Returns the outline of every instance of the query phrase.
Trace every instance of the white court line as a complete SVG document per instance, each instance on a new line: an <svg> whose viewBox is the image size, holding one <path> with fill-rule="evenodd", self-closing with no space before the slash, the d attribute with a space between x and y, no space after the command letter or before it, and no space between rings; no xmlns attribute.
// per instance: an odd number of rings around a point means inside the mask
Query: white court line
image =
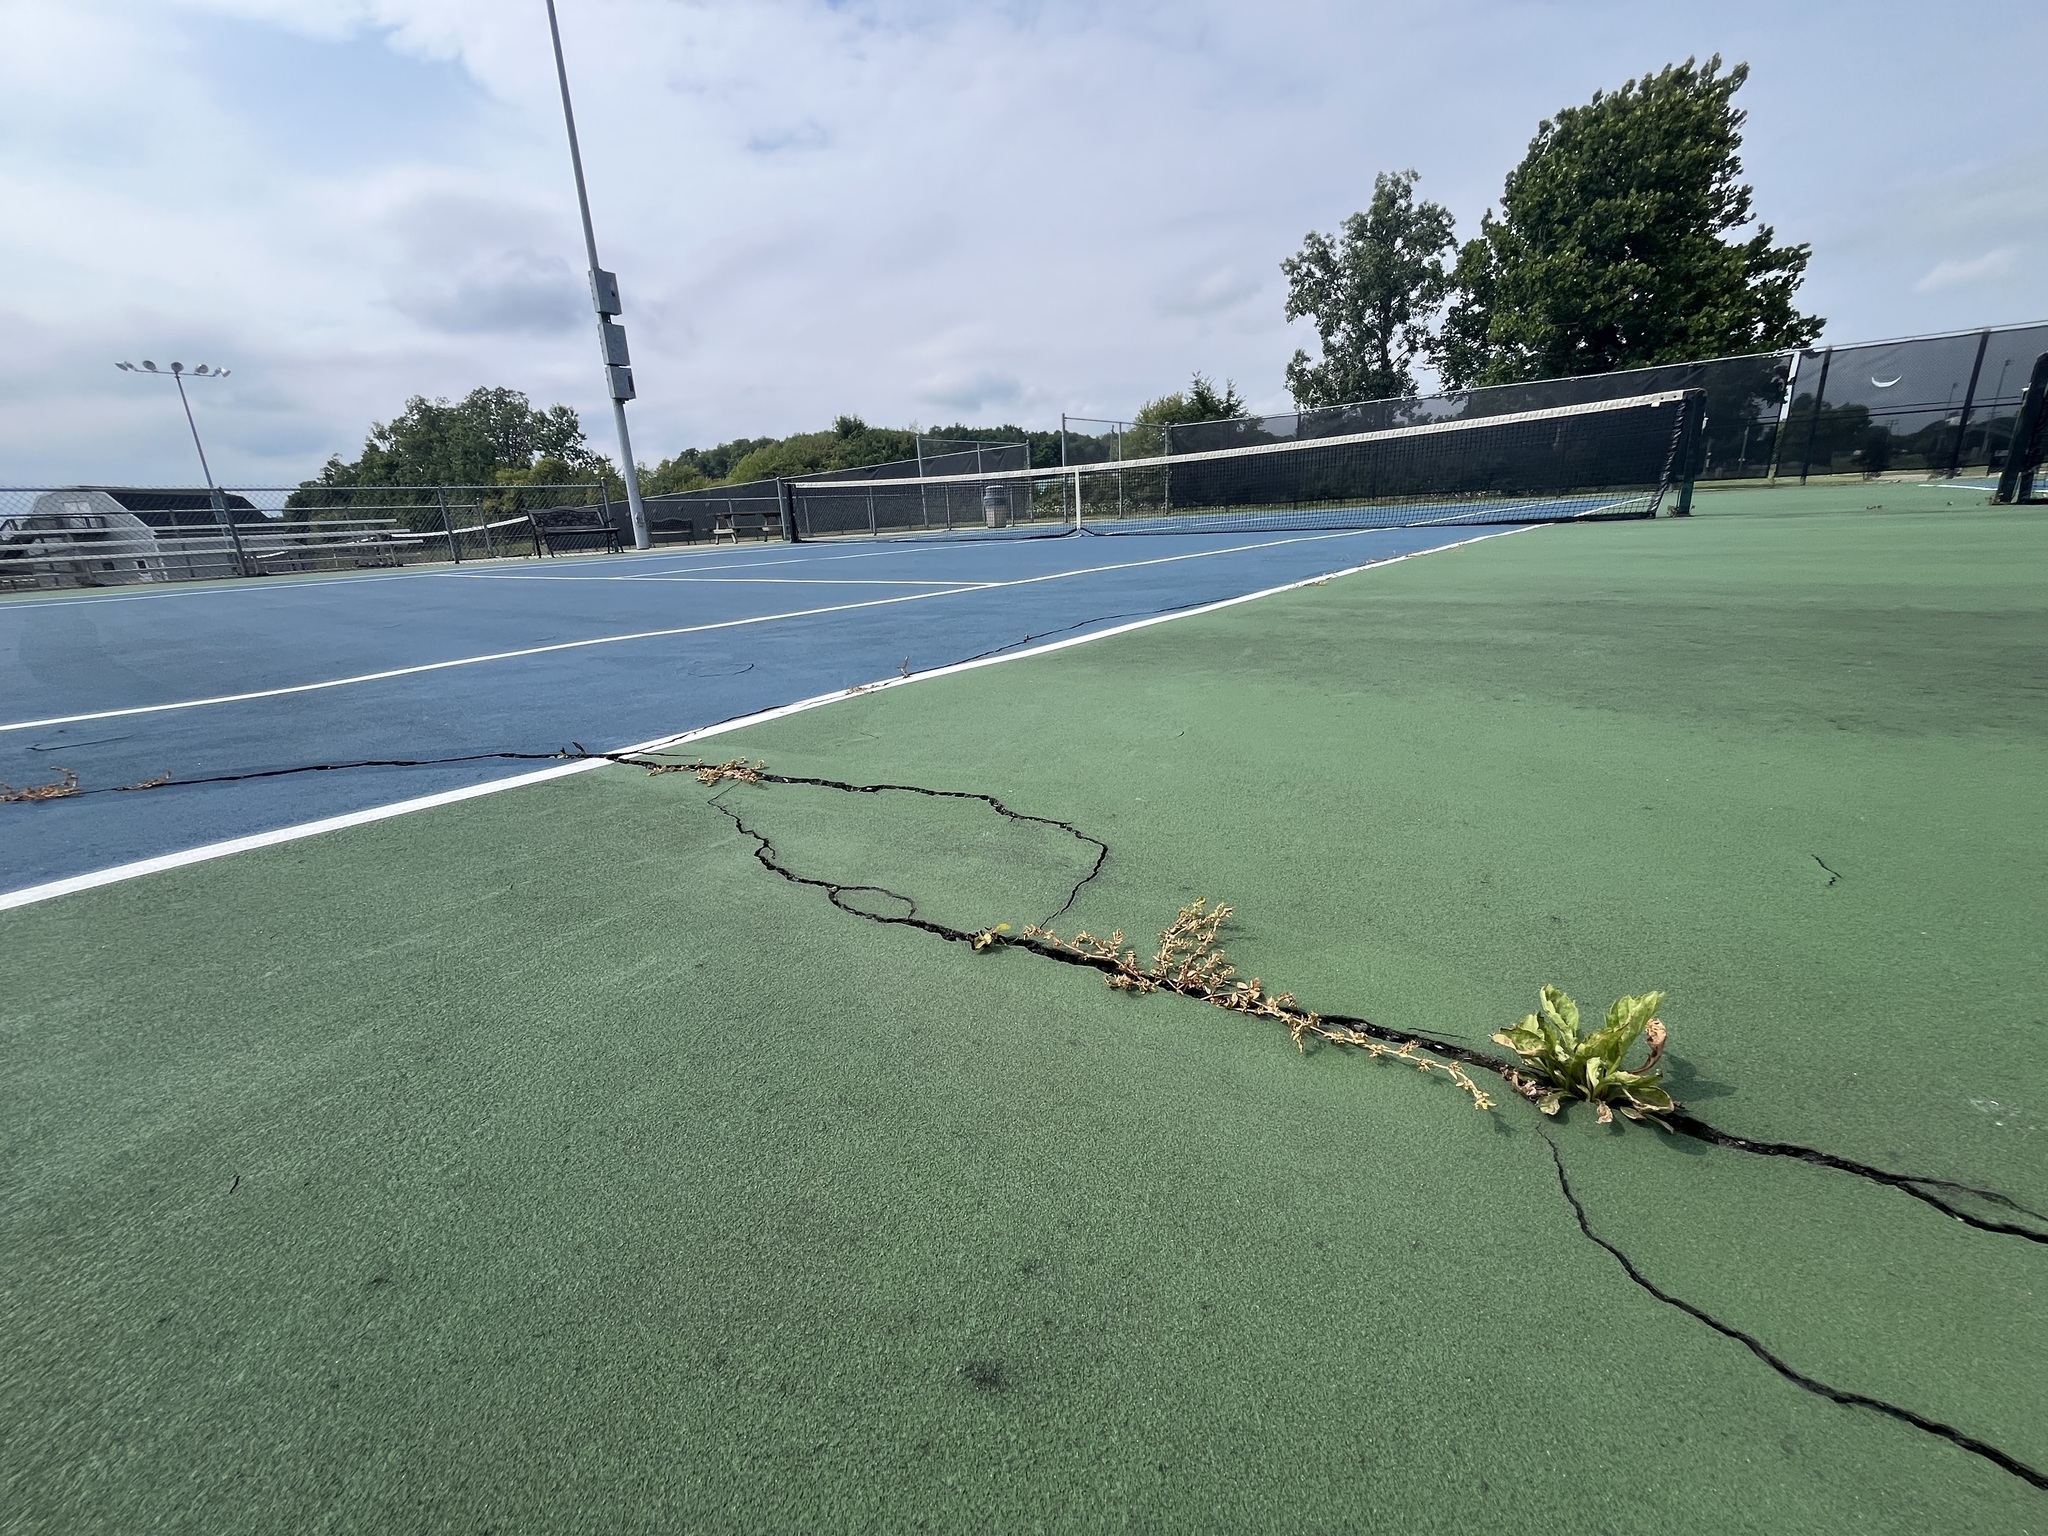
<svg viewBox="0 0 2048 1536"><path fill-rule="evenodd" d="M136 861L0 894L0 912L87 890L503 792L611 765L607 757L596 757L425 796ZM1045 655L1150 627L1210 613L1347 576L1521 532L1543 525L1523 525L1413 552L1375 560L1169 614L1154 615L998 656L985 657L839 690L698 729L614 749L614 754L664 751L872 693Z"/></svg>
<svg viewBox="0 0 2048 1536"><path fill-rule="evenodd" d="M692 625L633 632L476 655L270 689L0 724L0 733L47 728L51 726L169 712L308 693L481 664L638 641L714 631L956 595L963 592L981 592L1293 544L1362 535L1385 530L1347 530L1111 564L978 585L961 584L939 590Z"/></svg>
<svg viewBox="0 0 2048 1536"><path fill-rule="evenodd" d="M377 575L366 572L330 572L291 578L271 577L258 580L223 578L140 592L109 592L73 597L45 597L22 594L23 602L0 602L0 617L78 606L237 594L257 594L312 587L333 589L396 581L431 580L633 580L660 576L661 572L636 572L601 577L577 572L554 574L551 568L466 569L452 562ZM618 555L568 557L580 564L599 565L657 559L704 560L710 569L741 569L748 565L729 562L710 566L711 558L722 553L754 553L758 552L707 548L700 551L669 549ZM843 560L924 551L925 545L827 556L797 554L785 559L751 562L769 567L809 560Z"/></svg>
<svg viewBox="0 0 2048 1536"><path fill-rule="evenodd" d="M664 580L691 569L683 565L660 570L639 570L609 574L591 574L580 571L561 572L528 566L529 567L441 573L467 580L576 581L608 581L619 582ZM827 555L795 554L782 559L726 562L703 567L711 570L777 569L791 566L932 552L933 546L920 545L867 550L849 554ZM613 557L605 557L605 563L610 563Z"/></svg>
<svg viewBox="0 0 2048 1536"><path fill-rule="evenodd" d="M879 579L820 577L746 577L691 575L666 575L632 579L688 584L743 584L884 587L940 587L962 590L996 587L1008 584L1000 581L969 582L922 579Z"/></svg>

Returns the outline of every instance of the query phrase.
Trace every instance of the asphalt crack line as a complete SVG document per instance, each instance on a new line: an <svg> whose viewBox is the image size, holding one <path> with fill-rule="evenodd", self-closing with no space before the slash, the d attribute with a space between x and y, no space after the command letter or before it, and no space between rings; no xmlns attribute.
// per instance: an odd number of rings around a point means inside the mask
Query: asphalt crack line
<svg viewBox="0 0 2048 1536"><path fill-rule="evenodd" d="M1863 1408L1906 1424L1986 1460L2035 1487L2048 1492L2048 1475L1992 1445L1946 1424L1884 1400L1828 1385L1796 1369L1753 1336L1724 1322L1699 1307L1667 1291L1649 1279L1624 1251L1592 1230L1585 1208L1571 1185L1557 1144L1544 1134L1563 1194L1569 1203L1582 1234L1613 1257L1632 1282L1659 1301L1687 1314L1717 1333L1742 1345L1781 1377L1804 1390L1844 1406Z"/></svg>

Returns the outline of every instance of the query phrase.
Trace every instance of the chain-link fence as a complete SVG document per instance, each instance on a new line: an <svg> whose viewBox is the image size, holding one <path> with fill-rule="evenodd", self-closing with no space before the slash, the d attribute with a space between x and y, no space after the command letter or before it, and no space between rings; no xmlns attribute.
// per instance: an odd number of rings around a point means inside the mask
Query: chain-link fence
<svg viewBox="0 0 2048 1536"><path fill-rule="evenodd" d="M993 474L1030 468L1028 443L925 443L918 458L802 475L806 485L834 488L807 499L795 510L792 535L799 538L920 531L943 532L984 525L986 513L978 490L956 483L923 487L914 501L887 495L878 498L865 492L862 483ZM651 536L658 542L784 537L782 482L763 480L645 498ZM1036 513L1033 501L1022 498L1010 514L1017 521L1030 521Z"/></svg>
<svg viewBox="0 0 2048 1536"><path fill-rule="evenodd" d="M430 563L525 558L593 542L611 545L623 505L611 503L601 484L536 486L355 487L311 486L209 490L118 487L0 488L0 590L128 585L397 567Z"/></svg>

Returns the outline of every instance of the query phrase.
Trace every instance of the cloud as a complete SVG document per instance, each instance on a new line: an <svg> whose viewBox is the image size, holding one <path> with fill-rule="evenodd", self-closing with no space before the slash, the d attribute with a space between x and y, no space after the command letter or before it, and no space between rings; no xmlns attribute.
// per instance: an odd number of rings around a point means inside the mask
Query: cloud
<svg viewBox="0 0 2048 1536"><path fill-rule="evenodd" d="M757 131L749 135L744 144L750 152L763 155L822 150L830 146L833 137L822 125L814 121L807 121L800 124Z"/></svg>
<svg viewBox="0 0 2048 1536"><path fill-rule="evenodd" d="M529 250L513 250L482 260L447 278L423 277L393 295L394 307L429 330L466 337L483 334L547 335L575 326L581 317L577 300L584 281L560 255Z"/></svg>
<svg viewBox="0 0 2048 1536"><path fill-rule="evenodd" d="M1050 425L1064 412L1114 418L1201 372L1235 380L1258 408L1285 408L1281 257L1367 202L1375 171L1413 165L1470 230L1543 116L1696 47L1693 23L1669 8L1479 0L1422 8L1341 0L1028 0L606 0L560 7L601 256L621 277L636 370L635 437L648 459L735 436L818 428L843 411L894 423L939 410ZM598 439L609 413L589 331L582 250L544 13L500 0L0 0L0 331L13 367L0 375L0 478L18 483L190 476L183 423L110 365L119 356L205 356L237 370L207 406L207 441L229 479L297 479L405 401L499 383L578 408ZM1971 160L2034 131L2023 93L1981 91L1973 40L1992 34L2017 58L2048 44L2048 11L2020 0L1986 0L1976 28L1891 46L1918 18L1907 0L1872 0L1870 24L1846 33L1825 12L1737 7L1721 45L1753 64L1744 152L1762 217L1816 248L1809 294L1842 340L2025 316L1986 309L2035 303L2024 278L2045 235L2026 162ZM2018 254L1970 276L1955 251Z"/></svg>
<svg viewBox="0 0 2048 1536"><path fill-rule="evenodd" d="M996 373L980 373L975 375L942 377L932 381L919 390L919 398L930 403L965 412L1012 408L1022 402L1026 393L1022 382L1013 376Z"/></svg>
<svg viewBox="0 0 2048 1536"><path fill-rule="evenodd" d="M1212 316L1244 304L1268 284L1227 266L1185 277L1166 286L1154 301L1160 314L1187 317Z"/></svg>
<svg viewBox="0 0 2048 1536"><path fill-rule="evenodd" d="M1970 259L1940 261L1913 285L1915 292L1932 292L1949 288L1975 286L2011 275L2017 267L2018 253L2013 246L2002 246Z"/></svg>

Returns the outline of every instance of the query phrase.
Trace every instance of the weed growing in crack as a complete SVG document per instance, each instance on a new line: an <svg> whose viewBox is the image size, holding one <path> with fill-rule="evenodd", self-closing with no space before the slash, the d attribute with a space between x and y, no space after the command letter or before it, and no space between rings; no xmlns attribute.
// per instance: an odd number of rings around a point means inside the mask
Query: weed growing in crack
<svg viewBox="0 0 2048 1536"><path fill-rule="evenodd" d="M715 786L723 782L761 783L766 766L764 761L749 762L743 757L715 764L697 761L682 763L662 763L633 758L621 759L626 763L644 768L650 775L684 772L692 773L705 786Z"/></svg>
<svg viewBox="0 0 2048 1536"><path fill-rule="evenodd" d="M988 950L1001 942L1000 936L1010 930L1009 923L1001 923L972 935L970 941L972 949L978 953Z"/></svg>
<svg viewBox="0 0 2048 1536"><path fill-rule="evenodd" d="M1167 991L1204 1001L1226 1010L1274 1020L1287 1026L1297 1048L1305 1051L1309 1039L1362 1049L1372 1058L1402 1061L1426 1074L1443 1073L1483 1111L1493 1108L1493 1101L1455 1061L1426 1057L1418 1040L1394 1045L1349 1025L1328 1020L1301 1006L1290 992L1267 993L1261 979L1240 980L1219 941L1222 926L1232 914L1230 906L1201 899L1182 909L1160 937L1160 946L1149 964L1141 964L1120 929L1106 939L1082 931L1067 941L1048 928L1026 927L1025 938L1105 965L1105 980L1112 989L1137 993Z"/></svg>
<svg viewBox="0 0 2048 1536"><path fill-rule="evenodd" d="M1679 1108L1663 1085L1659 1064L1669 1035L1655 1014L1665 995L1659 992L1619 999L1610 1007L1604 1027L1581 1037L1578 1007L1561 989L1547 985L1540 990L1541 1012L1527 1016L1513 1029L1496 1033L1492 1040L1513 1050L1527 1066L1528 1075L1512 1070L1503 1074L1509 1084L1547 1115L1557 1115L1567 1097L1593 1102L1599 1123L1611 1124L1616 1110L1629 1119L1664 1126L1660 1117ZM1649 1042L1648 1060L1636 1070L1624 1068L1624 1059L1640 1038Z"/></svg>
<svg viewBox="0 0 2048 1536"><path fill-rule="evenodd" d="M18 789L0 782L0 803L17 803L38 802L70 797L81 793L78 776L71 770L60 767L53 770L60 776L55 782L41 785L33 785Z"/></svg>

